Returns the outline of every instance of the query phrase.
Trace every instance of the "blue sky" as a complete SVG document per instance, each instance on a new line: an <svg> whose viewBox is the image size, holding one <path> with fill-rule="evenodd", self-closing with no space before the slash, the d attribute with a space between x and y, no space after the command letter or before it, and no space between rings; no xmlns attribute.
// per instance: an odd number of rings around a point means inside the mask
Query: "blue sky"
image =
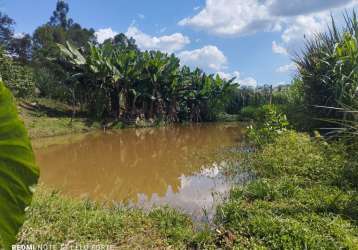
<svg viewBox="0 0 358 250"><path fill-rule="evenodd" d="M295 73L295 67L291 61L293 53L301 48L304 35L308 38L315 32L324 30L329 20L330 14L341 16L342 12L358 6L358 0L203 0L85 0L67 0L70 6L70 17L83 26L96 29L98 39L102 40L121 32L134 37L141 49L156 49L175 54L181 58L182 63L193 67L198 66L211 73L218 73L227 78L235 76L242 85L280 84L289 83ZM16 20L16 33L32 33L36 27L48 21L56 4L56 0L1 0L0 5L1 10Z"/></svg>

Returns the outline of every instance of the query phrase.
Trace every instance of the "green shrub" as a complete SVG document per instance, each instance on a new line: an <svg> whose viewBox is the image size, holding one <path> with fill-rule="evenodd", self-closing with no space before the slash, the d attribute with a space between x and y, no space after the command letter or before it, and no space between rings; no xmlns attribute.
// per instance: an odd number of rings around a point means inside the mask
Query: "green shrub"
<svg viewBox="0 0 358 250"><path fill-rule="evenodd" d="M276 107L272 105L264 105L258 109L255 113L255 123L249 127L248 134L249 138L258 146L261 146L267 143L273 142L276 137L280 134L287 130L289 124L285 115L281 113L279 113Z"/></svg>
<svg viewBox="0 0 358 250"><path fill-rule="evenodd" d="M31 96L35 94L35 84L33 71L30 67L21 65L13 61L0 50L0 75L2 79L6 85L12 92L16 97L27 97Z"/></svg>
<svg viewBox="0 0 358 250"><path fill-rule="evenodd" d="M251 120L255 120L256 116L256 114L258 107L254 106L247 106L243 108L240 111L240 117L243 119Z"/></svg>

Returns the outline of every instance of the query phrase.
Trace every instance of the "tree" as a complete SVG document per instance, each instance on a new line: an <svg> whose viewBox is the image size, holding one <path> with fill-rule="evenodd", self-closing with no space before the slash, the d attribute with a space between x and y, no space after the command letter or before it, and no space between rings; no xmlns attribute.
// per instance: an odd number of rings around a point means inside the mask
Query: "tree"
<svg viewBox="0 0 358 250"><path fill-rule="evenodd" d="M79 24L75 23L67 17L69 10L68 4L63 1L58 1L56 8L49 22L37 28L33 35L33 44L32 63L35 69L35 72L37 87L40 91L42 96L50 97L67 101L73 102L73 94L78 95L78 93L73 93L74 89L67 86L66 81L74 73L71 68L67 68L60 64L56 59L60 57L60 53L57 44L64 44L68 41L80 48L84 48L88 47L88 42L92 42L95 40L94 35L94 30L82 28ZM75 91L80 90L77 87Z"/></svg>
<svg viewBox="0 0 358 250"><path fill-rule="evenodd" d="M121 33L112 38L110 38L105 41L104 40L104 44L110 43L114 46L122 50L134 50L139 51L139 50L134 39L132 38L128 38L125 34Z"/></svg>
<svg viewBox="0 0 358 250"><path fill-rule="evenodd" d="M0 43L3 47L7 49L9 45L14 33L14 29L13 26L15 25L15 21L7 15L1 12L0 13Z"/></svg>
<svg viewBox="0 0 358 250"><path fill-rule="evenodd" d="M63 0L58 0L57 3L55 11L54 11L52 17L51 15L49 24L52 26L59 26L66 30L67 29L73 24L73 20L68 18L67 16L69 11L69 5Z"/></svg>

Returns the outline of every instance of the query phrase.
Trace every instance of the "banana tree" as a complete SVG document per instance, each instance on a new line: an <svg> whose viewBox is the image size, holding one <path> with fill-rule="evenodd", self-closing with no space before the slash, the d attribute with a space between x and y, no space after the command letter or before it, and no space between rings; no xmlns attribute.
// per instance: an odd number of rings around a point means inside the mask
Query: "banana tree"
<svg viewBox="0 0 358 250"><path fill-rule="evenodd" d="M191 73L190 78L190 86L187 92L186 91L186 96L187 104L190 110L189 111L190 120L196 122L198 122L202 120L201 113L201 106L202 108L204 102L206 102L209 98L208 94L210 89L210 80L201 70L197 68Z"/></svg>
<svg viewBox="0 0 358 250"><path fill-rule="evenodd" d="M128 117L136 113L135 107L136 101L140 94L135 88L136 83L141 79L141 66L137 50L119 50L115 49L111 56L111 64L115 67L116 77L114 78L115 84L120 91L119 95L123 96L124 102L124 112Z"/></svg>
<svg viewBox="0 0 358 250"><path fill-rule="evenodd" d="M208 109L206 113L206 119L209 120L215 119L216 114L225 110L230 101L230 95L237 89L239 85L234 82L235 78L228 80L223 79L217 74L216 76L212 75L208 76L210 84L207 95L209 96L209 100L206 104L206 108Z"/></svg>
<svg viewBox="0 0 358 250"><path fill-rule="evenodd" d="M183 89L184 83L180 81L180 62L178 58L173 55L171 55L168 59L165 69L163 73L163 83L161 86L161 91L164 98L165 110L167 119L171 122L175 122L179 121L178 115L179 107L180 91Z"/></svg>
<svg viewBox="0 0 358 250"><path fill-rule="evenodd" d="M160 93L161 82L163 82L163 77L165 69L169 62L168 56L158 51L149 51L151 52L146 51L143 55L143 63L144 71L152 86L152 91L151 95L149 116L153 118L154 110L156 114L162 115L164 111L164 107L163 98L161 92Z"/></svg>
<svg viewBox="0 0 358 250"><path fill-rule="evenodd" d="M89 101L96 110L97 116L101 117L106 110L117 118L120 114L119 97L120 88L118 84L121 75L117 68L113 64L111 58L114 52L111 46L108 44L101 46L97 46L90 44L88 53L84 56L79 49L67 42L65 46L60 44L58 45L63 55L67 62L77 69L77 73L72 76L72 78L81 78L88 91L91 91ZM110 100L107 103L108 95Z"/></svg>

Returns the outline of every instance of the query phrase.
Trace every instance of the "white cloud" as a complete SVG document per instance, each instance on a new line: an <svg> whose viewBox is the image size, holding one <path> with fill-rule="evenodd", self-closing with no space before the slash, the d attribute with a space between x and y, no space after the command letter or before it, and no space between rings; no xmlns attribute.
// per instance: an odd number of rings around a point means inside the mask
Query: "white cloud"
<svg viewBox="0 0 358 250"><path fill-rule="evenodd" d="M282 46L275 41L273 41L272 44L272 51L277 54L287 55L288 53L287 49Z"/></svg>
<svg viewBox="0 0 358 250"><path fill-rule="evenodd" d="M304 37L309 37L316 32L322 31L326 28L330 21L330 14L341 14L345 8L352 8L358 6L358 0L258 0L206 0L205 5L198 13L180 20L178 24L182 26L188 26L197 29L203 30L217 35L236 36L240 36L253 34L257 32L264 32L277 31L282 32L282 40L277 43L281 48L277 47L273 48L274 53L285 53L284 50L289 52L294 51L298 51L302 45L302 41Z"/></svg>
<svg viewBox="0 0 358 250"><path fill-rule="evenodd" d="M145 19L145 15L144 15L140 13L136 15L139 17L137 18L144 19Z"/></svg>
<svg viewBox="0 0 358 250"><path fill-rule="evenodd" d="M297 68L296 64L292 62L293 63L291 63L284 65L281 66L276 69L276 72L281 73L290 73L295 72Z"/></svg>
<svg viewBox="0 0 358 250"><path fill-rule="evenodd" d="M130 26L126 32L126 36L134 38L139 48L143 50L160 50L169 53L175 52L180 50L190 43L190 39L186 36L180 33L175 33L171 35L167 35L158 37L149 35L143 32L134 26Z"/></svg>
<svg viewBox="0 0 358 250"><path fill-rule="evenodd" d="M191 67L198 67L204 70L209 71L219 71L227 67L227 59L223 52L215 46L209 45L203 47L199 49L183 51L177 54L181 61L182 65L187 65Z"/></svg>
<svg viewBox="0 0 358 250"><path fill-rule="evenodd" d="M242 35L254 33L261 30L269 31L276 30L280 28L276 20L270 16L266 5L266 1L258 0L207 0L206 3L205 8L200 11L196 16L185 18L178 22L180 26L190 26L196 28L207 30L210 32L220 35Z"/></svg>
<svg viewBox="0 0 358 250"><path fill-rule="evenodd" d="M313 35L324 30L327 26L330 20L330 12L319 13L314 15L310 15L304 16L303 15L295 17L291 22L291 24L283 31L282 36L282 40L286 45L287 47L291 48L305 37L308 38L312 37Z"/></svg>
<svg viewBox="0 0 358 250"><path fill-rule="evenodd" d="M220 75L219 76L226 80L230 80L234 77L236 77L235 81L233 82L238 83L239 83L240 86L252 87L256 87L257 85L257 80L252 77L247 77L242 79L239 71L235 71L230 73L224 72L218 72L216 73Z"/></svg>
<svg viewBox="0 0 358 250"><path fill-rule="evenodd" d="M95 34L96 38L99 43L103 43L107 39L115 37L118 33L118 32L113 31L112 28L103 28L105 29L100 29L95 32Z"/></svg>

